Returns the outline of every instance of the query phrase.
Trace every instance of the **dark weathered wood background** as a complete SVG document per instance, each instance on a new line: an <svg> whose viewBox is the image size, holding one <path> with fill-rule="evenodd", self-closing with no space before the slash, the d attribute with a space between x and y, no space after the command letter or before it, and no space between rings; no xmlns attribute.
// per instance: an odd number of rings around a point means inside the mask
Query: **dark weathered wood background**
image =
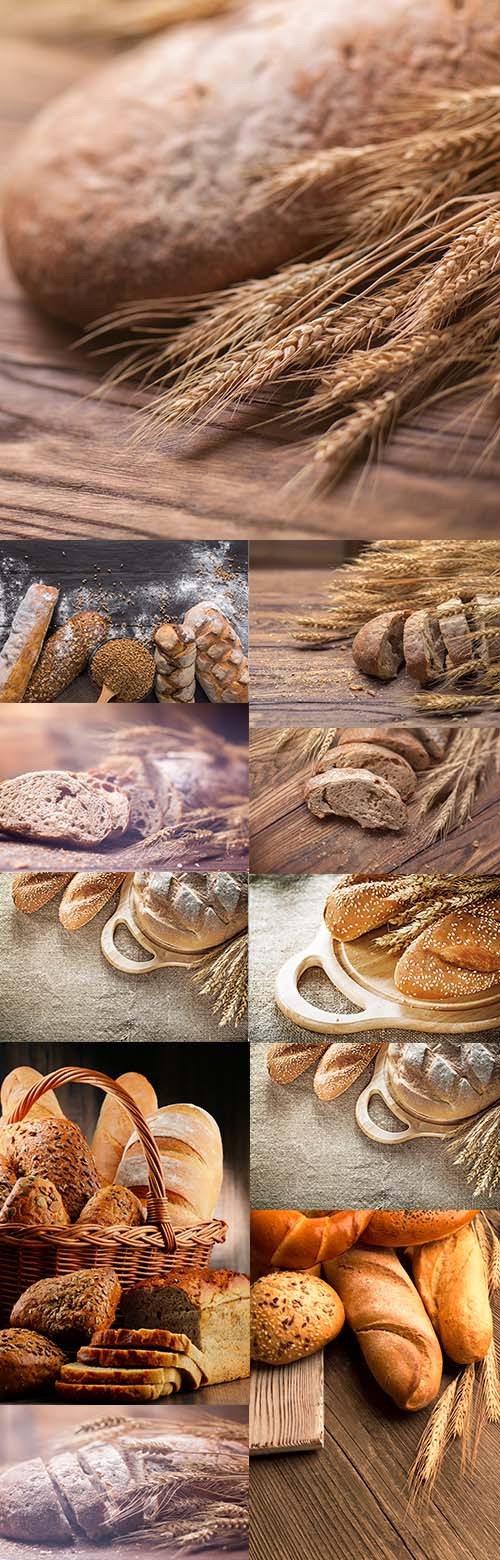
<svg viewBox="0 0 500 1560"><path fill-rule="evenodd" d="M0 531L4 536L51 535L77 536L292 537L494 534L498 519L499 447L487 465L481 461L485 433L492 429L466 396L409 418L379 465L363 474L356 467L333 495L315 496L297 480L308 453L265 401L255 407L252 420L215 423L200 459L200 445L194 444L195 458L185 458L179 438L172 436L159 447L130 445L140 396L118 388L103 400L92 399L98 376L95 361L69 350L78 334L39 316L23 296L2 253L0 257ZM0 167L7 172L11 153L24 127L44 104L101 62L106 51L95 46L1 39L0 44Z"/></svg>

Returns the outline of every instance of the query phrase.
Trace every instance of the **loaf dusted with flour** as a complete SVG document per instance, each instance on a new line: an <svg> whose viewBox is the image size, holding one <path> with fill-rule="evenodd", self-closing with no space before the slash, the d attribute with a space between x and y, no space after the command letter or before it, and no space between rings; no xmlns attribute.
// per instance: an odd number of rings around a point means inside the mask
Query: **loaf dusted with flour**
<svg viewBox="0 0 500 1560"><path fill-rule="evenodd" d="M34 667L38 659L59 595L58 589L39 582L29 587L16 612L10 633L0 654L0 702L22 702Z"/></svg>
<svg viewBox="0 0 500 1560"><path fill-rule="evenodd" d="M436 1334L416 1288L394 1251L358 1246L325 1265L325 1275L344 1303L347 1322L354 1331L368 1366L382 1390L390 1396L400 1409L416 1411L429 1406L438 1394L442 1376L442 1354Z"/></svg>
<svg viewBox="0 0 500 1560"><path fill-rule="evenodd" d="M248 883L244 875L225 872L204 874L200 873L145 872L135 873L132 889L132 904L137 924L156 944L185 952L199 953L227 942L246 926L248 917Z"/></svg>
<svg viewBox="0 0 500 1560"><path fill-rule="evenodd" d="M51 702L57 700L60 696L83 671L92 653L105 638L109 629L109 622L103 615L92 611L84 611L69 619L52 634L46 642L28 684L24 698L26 702Z"/></svg>
<svg viewBox="0 0 500 1560"><path fill-rule="evenodd" d="M194 633L196 644L196 677L211 702L238 703L248 703L248 661L243 649L240 638L223 612L212 603L204 601L187 610L183 624Z"/></svg>
<svg viewBox="0 0 500 1560"><path fill-rule="evenodd" d="M222 1143L219 1129L213 1117L200 1107L190 1104L181 1104L164 1107L148 1118L148 1125L155 1139L161 1158L168 1202L174 1227L181 1228L202 1223L213 1217L222 1182ZM130 1188L143 1203L148 1201L149 1183L146 1159L138 1134L134 1132L129 1139L116 1173L116 1183Z"/></svg>
<svg viewBox="0 0 500 1560"><path fill-rule="evenodd" d="M196 639L193 630L184 624L175 624L165 623L158 628L155 634L154 656L156 669L154 686L156 697L159 702L193 702L195 698Z"/></svg>

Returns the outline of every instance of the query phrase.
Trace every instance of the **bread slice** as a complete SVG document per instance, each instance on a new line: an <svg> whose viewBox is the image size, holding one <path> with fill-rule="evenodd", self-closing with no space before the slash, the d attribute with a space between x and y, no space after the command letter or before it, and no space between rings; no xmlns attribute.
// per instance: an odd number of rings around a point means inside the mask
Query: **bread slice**
<svg viewBox="0 0 500 1560"><path fill-rule="evenodd" d="M172 1332L160 1328L148 1329L107 1328L96 1331L91 1339L91 1346L109 1348L131 1350L155 1350L171 1352L189 1356L202 1370L203 1366L203 1354L185 1334Z"/></svg>
<svg viewBox="0 0 500 1560"><path fill-rule="evenodd" d="M174 1391L174 1386L160 1381L155 1385L141 1385L131 1386L106 1384L98 1385L94 1383L73 1383L57 1380L55 1384L55 1390L58 1397L67 1401L81 1401L85 1400L118 1403L136 1403L157 1401L160 1397L171 1396Z"/></svg>
<svg viewBox="0 0 500 1560"><path fill-rule="evenodd" d="M126 1369L108 1366L90 1366L71 1364L61 1370L60 1380L84 1384L127 1386L169 1384L177 1391L188 1385L200 1386L201 1374L194 1366L195 1375L186 1377L177 1366L166 1363L164 1367L135 1369Z"/></svg>
<svg viewBox="0 0 500 1560"><path fill-rule="evenodd" d="M338 747L351 746L355 744L375 744L398 754L408 762L416 773L428 770L431 766L429 754L430 750L424 742L423 736L419 738L411 731L403 726L392 726L386 727L375 726L368 727L345 729L339 734Z"/></svg>
<svg viewBox="0 0 500 1560"><path fill-rule="evenodd" d="M366 675L387 681L394 679L403 664L403 630L407 612L399 610L391 610L374 617L360 629L353 640L352 653L356 666Z"/></svg>
<svg viewBox="0 0 500 1560"><path fill-rule="evenodd" d="M471 665L473 658L473 641L464 605L459 597L452 597L436 609L439 628L446 650L446 666L452 669Z"/></svg>
<svg viewBox="0 0 500 1560"><path fill-rule="evenodd" d="M429 946L433 952L449 963L477 971L488 973L500 972L500 898L496 898L470 910L456 910L445 916L432 927L429 937Z"/></svg>
<svg viewBox="0 0 500 1560"><path fill-rule="evenodd" d="M82 776L64 771L44 771L24 774L0 783L0 832L40 841L64 841L87 847L100 844L112 834L114 829L113 814L105 794L92 788Z"/></svg>
<svg viewBox="0 0 500 1560"><path fill-rule="evenodd" d="M500 989L500 973L485 973L449 963L433 951L431 944L432 928L420 934L408 947L398 961L394 974L394 982L398 991L407 997L428 1003L449 1005L471 1002Z"/></svg>
<svg viewBox="0 0 500 1560"><path fill-rule="evenodd" d="M144 764L140 757L130 758L111 755L108 760L93 768L90 774L91 778L116 788L125 793L129 804L129 831L143 838L157 832L163 825L163 812L159 801L148 780Z"/></svg>
<svg viewBox="0 0 500 1560"><path fill-rule="evenodd" d="M500 662L500 597L477 594L469 608L469 612L474 650L474 659L479 669L486 669L491 665Z"/></svg>
<svg viewBox="0 0 500 1560"><path fill-rule="evenodd" d="M446 726L441 727L436 724L428 724L421 727L411 727L411 736L423 745L429 756L439 762L443 760L446 755L450 739L450 728Z"/></svg>
<svg viewBox="0 0 500 1560"><path fill-rule="evenodd" d="M113 837L119 837L128 830L130 819L130 801L124 790L121 790L117 784L94 776L89 772L86 776L87 782L94 791L104 797L110 809L113 827L112 831Z"/></svg>
<svg viewBox="0 0 500 1560"><path fill-rule="evenodd" d="M408 820L407 809L399 793L380 776L363 769L349 769L346 773L331 768L325 773L311 777L305 784L304 797L308 809L318 818L334 815L350 818L366 829L388 829L398 833L404 829Z"/></svg>
<svg viewBox="0 0 500 1560"><path fill-rule="evenodd" d="M71 1373L61 1369L61 1379L78 1379L75 1373L79 1371L112 1371L114 1380L116 1373L123 1374L125 1381L144 1372L155 1372L174 1369L195 1387L199 1386L203 1376L203 1371L194 1360L178 1351L127 1350L96 1348L90 1346L79 1351L76 1365L71 1365Z"/></svg>
<svg viewBox="0 0 500 1560"><path fill-rule="evenodd" d="M409 676L424 686L438 678L444 672L446 661L446 649L441 633L437 616L424 609L419 609L408 617L404 625L403 645L406 668Z"/></svg>
<svg viewBox="0 0 500 1560"><path fill-rule="evenodd" d="M354 743L350 745L346 744L323 758L317 766L317 772L321 773L334 768L340 768L357 770L366 769L375 775L379 775L398 792L404 801L408 801L414 793L417 784L415 773L410 764L404 758L381 745L373 743Z"/></svg>

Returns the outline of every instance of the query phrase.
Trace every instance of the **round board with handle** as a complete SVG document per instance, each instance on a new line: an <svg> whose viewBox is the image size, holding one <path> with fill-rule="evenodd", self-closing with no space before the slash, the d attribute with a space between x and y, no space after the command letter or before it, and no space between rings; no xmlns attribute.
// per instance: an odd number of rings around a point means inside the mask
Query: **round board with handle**
<svg viewBox="0 0 500 1560"><path fill-rule="evenodd" d="M137 925L131 909L131 893L133 882L133 874L129 874L123 885L117 909L103 927L101 938L101 949L108 963L120 972L136 975L140 975L171 966L194 967L203 956L159 946L151 941ZM128 956L116 946L115 935L118 927L125 927L132 938L151 957L146 960L136 960Z"/></svg>

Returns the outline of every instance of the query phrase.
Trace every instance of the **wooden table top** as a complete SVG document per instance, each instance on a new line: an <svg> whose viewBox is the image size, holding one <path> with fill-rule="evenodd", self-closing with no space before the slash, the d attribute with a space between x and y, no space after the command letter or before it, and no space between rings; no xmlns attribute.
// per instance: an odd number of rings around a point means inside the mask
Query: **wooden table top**
<svg viewBox="0 0 500 1560"><path fill-rule="evenodd" d="M293 636L298 618L317 613L323 620L328 610L328 582L331 571L326 569L251 568L250 595L250 662L252 697L252 720L255 725L274 727L360 726L401 721L418 723L426 718L421 710L416 710L414 702L417 686L403 671L391 682L382 682L361 674L353 662L350 643L347 639L318 650L297 643ZM469 717L472 724L499 722L500 695L487 710L477 710Z"/></svg>
<svg viewBox="0 0 500 1560"><path fill-rule="evenodd" d="M334 492L316 496L296 481L309 452L265 404L257 405L251 419L218 420L203 447L195 440L189 456L175 435L156 446L130 446L140 397L119 388L98 401L91 398L98 381L96 365L89 357L69 351L78 334L39 316L22 295L2 251L0 258L0 324L2 340L0 363L0 533L8 538L35 535L139 537L155 536L275 538L384 535L494 535L498 518L499 445L487 465L480 458L488 425L475 415L466 396L412 417L398 433L378 467L363 473L357 466ZM44 104L106 58L103 47L9 39L0 41L0 161L3 169L25 125Z"/></svg>
<svg viewBox="0 0 500 1560"><path fill-rule="evenodd" d="M321 1452L252 1459L250 1492L251 1560L303 1560L304 1555L319 1560L438 1560L491 1560L498 1550L498 1428L492 1425L485 1430L474 1475L460 1475L460 1451L454 1446L446 1461L431 1503L413 1512L408 1510L407 1479L428 1415L400 1413L379 1389L367 1371L353 1337L346 1331L325 1353L325 1446Z"/></svg>

